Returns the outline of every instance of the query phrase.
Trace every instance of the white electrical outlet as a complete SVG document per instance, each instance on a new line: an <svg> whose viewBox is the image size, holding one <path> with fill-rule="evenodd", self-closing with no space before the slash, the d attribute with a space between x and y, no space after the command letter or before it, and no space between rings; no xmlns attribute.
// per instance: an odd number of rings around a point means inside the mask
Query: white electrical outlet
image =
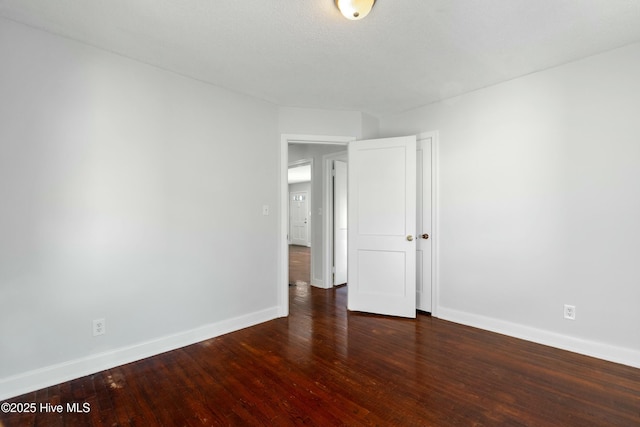
<svg viewBox="0 0 640 427"><path fill-rule="evenodd" d="M564 304L564 318L567 319L571 320L575 320L576 316L576 307L573 305Z"/></svg>
<svg viewBox="0 0 640 427"><path fill-rule="evenodd" d="M100 318L102 319L94 319L93 322L93 336L97 336L102 335L106 333L106 323L104 318Z"/></svg>

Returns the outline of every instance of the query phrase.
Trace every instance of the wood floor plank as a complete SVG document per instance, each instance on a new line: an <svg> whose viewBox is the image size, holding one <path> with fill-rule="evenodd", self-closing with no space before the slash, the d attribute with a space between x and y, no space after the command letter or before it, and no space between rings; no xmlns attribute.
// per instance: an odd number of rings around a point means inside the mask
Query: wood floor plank
<svg viewBox="0 0 640 427"><path fill-rule="evenodd" d="M289 281L290 285L295 285L296 283L303 284L311 284L310 269L311 260L310 257L310 253L311 249L309 247L296 245L289 245Z"/></svg>
<svg viewBox="0 0 640 427"><path fill-rule="evenodd" d="M118 425L110 385L106 382L109 375L109 371L104 371L94 375L94 386L96 393L96 399L97 407L92 407L91 413L99 412L101 425L108 426Z"/></svg>

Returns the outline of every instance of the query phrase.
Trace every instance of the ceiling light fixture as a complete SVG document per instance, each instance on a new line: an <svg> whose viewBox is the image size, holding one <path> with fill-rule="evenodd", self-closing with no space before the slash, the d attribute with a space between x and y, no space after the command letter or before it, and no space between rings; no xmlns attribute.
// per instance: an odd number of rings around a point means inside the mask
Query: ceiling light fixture
<svg viewBox="0 0 640 427"><path fill-rule="evenodd" d="M351 20L359 20L367 16L371 10L376 0L335 0L335 2L342 15Z"/></svg>

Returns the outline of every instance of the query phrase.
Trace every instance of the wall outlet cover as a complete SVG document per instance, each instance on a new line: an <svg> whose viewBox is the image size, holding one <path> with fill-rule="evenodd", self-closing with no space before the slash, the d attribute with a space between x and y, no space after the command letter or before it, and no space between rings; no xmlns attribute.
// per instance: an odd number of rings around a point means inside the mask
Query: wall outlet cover
<svg viewBox="0 0 640 427"><path fill-rule="evenodd" d="M572 305L565 304L564 307L564 318L567 319L571 320L575 320L576 312L576 307Z"/></svg>
<svg viewBox="0 0 640 427"><path fill-rule="evenodd" d="M99 318L101 319L94 319L93 322L93 336L105 335L106 331L106 323L104 318Z"/></svg>

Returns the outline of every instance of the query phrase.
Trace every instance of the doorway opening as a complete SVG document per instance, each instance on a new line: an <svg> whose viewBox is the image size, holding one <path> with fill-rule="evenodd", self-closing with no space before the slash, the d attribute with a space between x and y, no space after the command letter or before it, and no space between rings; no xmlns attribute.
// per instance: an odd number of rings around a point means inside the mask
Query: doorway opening
<svg viewBox="0 0 640 427"><path fill-rule="evenodd" d="M301 159L294 161L290 161L288 171L288 215L289 219L288 234L289 260L289 286L303 286L311 284L311 208L310 203L311 199L312 179L313 159ZM290 147L289 159L297 157L295 147Z"/></svg>
<svg viewBox="0 0 640 427"><path fill-rule="evenodd" d="M282 254L279 267L279 304L281 317L289 314L289 288L297 280L289 275L298 273L290 269L292 261L304 262L304 251L308 251L309 269L309 279L306 286L325 288L333 288L333 239L333 177L328 165L333 163L333 157L339 152L346 154L346 145L355 138L351 137L317 136L311 135L281 135L281 178L280 253ZM289 170L308 165L310 166L310 175L309 188L305 194L302 188L290 188L289 179ZM308 247L303 242L304 226L308 226ZM308 212L306 224L302 212ZM292 201L294 210L289 209Z"/></svg>
<svg viewBox="0 0 640 427"><path fill-rule="evenodd" d="M420 239L416 249L416 256L419 263L413 270L416 274L416 279L405 281L408 288L413 281L413 290L404 294L416 294L415 309L428 312L437 317L439 288L437 266L438 244L437 171L438 131L421 133L413 140L418 144L411 150L416 150L415 159L404 163L416 165L418 174L412 179L404 178L405 182L417 182L420 191L416 201L418 221L405 221L405 233L400 233L403 241L415 242L414 235ZM322 156L322 161L313 173L323 185L310 200L312 216L317 216L316 220L321 226L320 231L311 230L311 285L327 288L334 286L333 278L333 230L331 210L333 200L328 189L332 187L330 163L330 154ZM290 145L305 145L318 149L317 145L339 145L343 150L349 145L349 160L354 145L348 144L356 139L349 137L335 137L285 134L281 136L281 201L278 284L278 299L279 315L285 318L289 314L288 251L288 190L287 175ZM363 182L376 181L378 171L389 167L374 168ZM356 186L353 190L351 178L348 185L348 194L358 194ZM373 198L379 192L377 186L367 189ZM355 287L359 287L357 277L349 274L349 280L354 279ZM384 142L379 139L364 141L369 144ZM358 217L356 213L349 213L350 221ZM406 227L410 223L415 223L415 229ZM314 242L319 242L321 246L314 249ZM385 165L385 157L377 162ZM351 167L349 174L357 175ZM364 271L368 273L373 270L365 267ZM375 283L367 277L367 284ZM319 273L316 278L314 274L315 268ZM397 283L387 280L383 283ZM371 214L370 218L380 216ZM360 164L356 158L356 166ZM374 206L373 201L368 207ZM351 254L352 259L358 258ZM391 191L392 195L398 192Z"/></svg>

